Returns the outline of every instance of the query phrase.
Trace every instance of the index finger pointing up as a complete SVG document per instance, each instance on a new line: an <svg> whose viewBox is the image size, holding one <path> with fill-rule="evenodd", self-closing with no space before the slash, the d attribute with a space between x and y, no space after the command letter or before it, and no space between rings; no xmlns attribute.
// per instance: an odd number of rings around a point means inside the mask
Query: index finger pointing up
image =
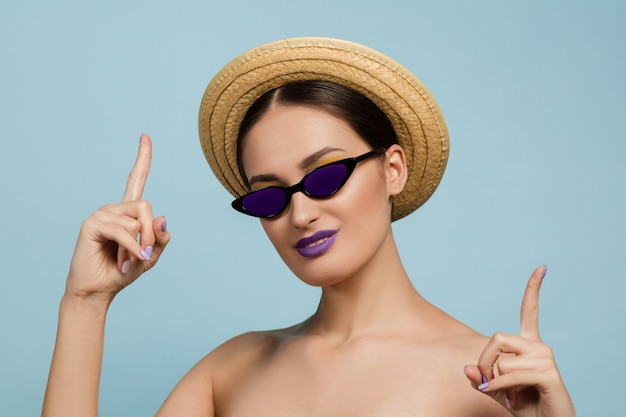
<svg viewBox="0 0 626 417"><path fill-rule="evenodd" d="M546 272L546 266L543 266L536 269L529 278L522 302L521 311L521 327L520 336L537 340L540 340L538 325L538 314L539 294L541 285Z"/></svg>
<svg viewBox="0 0 626 417"><path fill-rule="evenodd" d="M128 177L127 185L124 194L122 201L124 202L128 201L141 200L150 167L152 154L152 146L150 137L148 135L142 134L140 138L140 144L136 161Z"/></svg>

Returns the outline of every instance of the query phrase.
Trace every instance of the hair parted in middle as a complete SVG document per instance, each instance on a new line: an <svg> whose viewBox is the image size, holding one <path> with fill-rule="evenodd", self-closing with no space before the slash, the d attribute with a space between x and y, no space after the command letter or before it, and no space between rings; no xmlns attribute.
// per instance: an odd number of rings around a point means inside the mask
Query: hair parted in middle
<svg viewBox="0 0 626 417"><path fill-rule="evenodd" d="M249 189L248 180L242 165L242 153L243 143L248 133L252 128L274 104L303 106L320 109L347 122L358 135L373 149L385 149L394 144L398 143L397 135L391 122L375 103L360 93L350 88L328 81L312 80L289 83L268 91L259 97L250 107L240 125L237 141L237 162L240 174Z"/></svg>

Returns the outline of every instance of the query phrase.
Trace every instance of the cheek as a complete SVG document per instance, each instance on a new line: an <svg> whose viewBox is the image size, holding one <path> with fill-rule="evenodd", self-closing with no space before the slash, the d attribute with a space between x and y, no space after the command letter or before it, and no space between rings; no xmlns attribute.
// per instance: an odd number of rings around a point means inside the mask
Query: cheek
<svg viewBox="0 0 626 417"><path fill-rule="evenodd" d="M385 186L385 180L380 169L358 178L354 178L354 182L350 183L345 193L340 195L341 199L339 206L346 208L350 215L357 219L367 222L376 223L381 220L384 222L390 219L391 214L390 197Z"/></svg>
<svg viewBox="0 0 626 417"><path fill-rule="evenodd" d="M300 255L289 245L289 234L290 226L284 217L279 219L269 220L261 220L262 227L277 253L285 264L295 275L300 277L302 272L298 268Z"/></svg>

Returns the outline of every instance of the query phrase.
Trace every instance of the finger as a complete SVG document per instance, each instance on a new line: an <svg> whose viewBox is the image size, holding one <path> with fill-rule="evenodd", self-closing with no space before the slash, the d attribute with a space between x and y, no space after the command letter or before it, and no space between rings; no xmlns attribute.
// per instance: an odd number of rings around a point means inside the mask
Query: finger
<svg viewBox="0 0 626 417"><path fill-rule="evenodd" d="M483 350L478 360L478 366L482 375L485 375L490 381L495 375L495 371L496 363L503 357L507 355L520 355L527 354L533 351L538 342L518 336L498 332L493 335Z"/></svg>
<svg viewBox="0 0 626 417"><path fill-rule="evenodd" d="M505 390L504 398L505 404L504 404L507 409L507 410L512 411L515 407L517 404L518 393L517 389L513 388Z"/></svg>
<svg viewBox="0 0 626 417"><path fill-rule="evenodd" d="M153 230L155 237L155 241L153 253L152 262L156 263L156 262L166 247L170 240L170 235L167 229L167 222L166 217L162 216L157 218L153 222Z"/></svg>
<svg viewBox="0 0 626 417"><path fill-rule="evenodd" d="M108 205L102 207L85 221L86 226L86 231L92 234L92 236L98 236L97 231L105 228L100 224L109 223L114 223L120 225L127 230L129 234L135 236L139 233L141 226L140 222L136 217L128 214L130 208L115 207L118 205Z"/></svg>
<svg viewBox="0 0 626 417"><path fill-rule="evenodd" d="M480 385L486 381L486 378L484 381L480 370L477 365L466 365L464 368L464 373L470 382L473 388L477 389L476 388Z"/></svg>
<svg viewBox="0 0 626 417"><path fill-rule="evenodd" d="M537 379L538 375L537 371L533 369L534 370L521 370L517 372L499 376L489 381L488 385L481 388L481 392L488 393L492 393L510 389L515 390L521 387L534 387L540 384Z"/></svg>
<svg viewBox="0 0 626 417"><path fill-rule="evenodd" d="M538 325L538 314L539 294L541 285L547 269L546 265L535 269L528 281L522 302L520 317L520 336L536 340L540 340Z"/></svg>
<svg viewBox="0 0 626 417"><path fill-rule="evenodd" d="M141 247L139 256L130 253L126 247L119 245L117 251L117 261L122 272L127 272L128 262L132 255L142 261L149 260L152 256L153 247L155 240L155 235L153 229L153 213L151 204L143 199L139 201L131 201L103 206L99 211L99 216L104 218L107 216L117 216L122 221L128 222L134 225L133 229L128 228L129 233L137 239L137 235L140 235L140 242L137 244Z"/></svg>
<svg viewBox="0 0 626 417"><path fill-rule="evenodd" d="M140 200L142 197L151 163L152 151L152 146L150 136L143 134L140 137L140 144L136 161L128 177L127 185L122 200L123 202L127 201Z"/></svg>
<svg viewBox="0 0 626 417"><path fill-rule="evenodd" d="M165 248L169 242L170 238L169 232L167 230L167 222L166 217L162 216L153 220L152 224L153 232L155 236L155 243L149 260L130 262L131 268L136 267L141 269L138 271L131 271L133 274L140 275L154 266L158 261ZM144 254L145 249L141 252Z"/></svg>
<svg viewBox="0 0 626 417"><path fill-rule="evenodd" d="M115 242L120 247L125 249L127 253L129 253L141 259L141 248L134 236L134 226L130 222L125 224L125 223L118 221L113 222L101 222L102 229L96 231L97 235L96 239L102 242ZM132 229L127 229L127 226ZM128 258L122 260L122 262L127 259Z"/></svg>
<svg viewBox="0 0 626 417"><path fill-rule="evenodd" d="M466 365L464 368L464 372L466 376L470 381L473 388L478 390L489 396L502 405L506 407L510 410L510 403L507 398L504 392L491 389L489 389L490 383L486 377L482 375L480 369L475 365Z"/></svg>
<svg viewBox="0 0 626 417"><path fill-rule="evenodd" d="M137 201L130 201L117 204L112 204L104 206L98 211L104 214L107 213L128 217L139 224L139 228L137 230L137 234L141 235L141 245L144 247L154 244L153 220L153 214L152 205L147 200L139 200Z"/></svg>
<svg viewBox="0 0 626 417"><path fill-rule="evenodd" d="M539 373L548 371L555 367L554 358L553 358L551 349L546 345L536 345L536 355L504 355L499 358L497 365L498 375L503 375L526 370L534 370Z"/></svg>
<svg viewBox="0 0 626 417"><path fill-rule="evenodd" d="M142 255L145 260L150 260L152 254L152 250L155 240L155 235L153 229L153 224L154 220L152 207L150 203L144 200L133 202L134 207L136 211L136 217L141 225L139 233L140 237L140 244L142 248Z"/></svg>

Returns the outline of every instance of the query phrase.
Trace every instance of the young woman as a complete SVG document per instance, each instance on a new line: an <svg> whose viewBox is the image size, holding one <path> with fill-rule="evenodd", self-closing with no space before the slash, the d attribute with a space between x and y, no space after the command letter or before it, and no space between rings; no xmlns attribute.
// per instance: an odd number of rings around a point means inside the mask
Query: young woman
<svg viewBox="0 0 626 417"><path fill-rule="evenodd" d="M308 320L285 329L247 333L230 340L203 358L177 385L157 415L162 416L430 416L437 415L570 417L576 415L549 348L541 342L537 328L538 291L546 269L540 266L531 275L523 301L521 335L497 334L488 339L428 303L415 289L401 264L390 224L423 204L439 183L447 158L447 131L437 105L421 84L398 64L367 48L342 41L306 38L265 45L239 57L216 76L205 92L200 115L200 135L207 160L222 183L237 197L232 206L243 213L256 216L282 259L299 279L322 289L319 307ZM155 264L169 241L165 218L154 218L150 204L141 199L151 160L151 139L142 135L138 156L121 203L104 206L84 222L75 250L60 311L58 334L43 411L43 416L96 416L106 311L116 294Z"/></svg>

